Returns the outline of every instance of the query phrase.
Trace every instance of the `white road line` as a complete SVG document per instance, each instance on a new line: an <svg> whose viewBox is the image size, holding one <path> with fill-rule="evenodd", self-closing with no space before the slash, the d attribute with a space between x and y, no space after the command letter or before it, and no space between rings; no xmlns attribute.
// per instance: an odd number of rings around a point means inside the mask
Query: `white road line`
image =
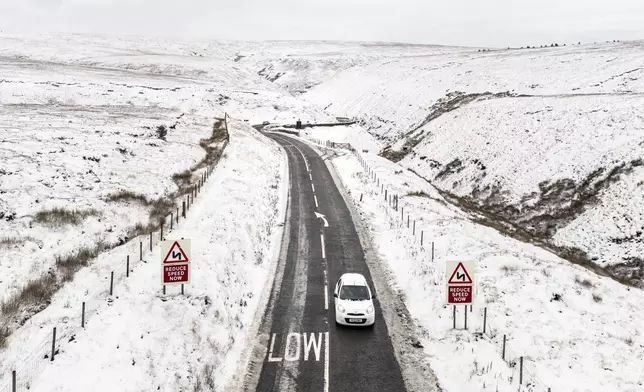
<svg viewBox="0 0 644 392"><path fill-rule="evenodd" d="M313 183L311 185L313 193L314 191L315 193L315 188Z"/></svg>
<svg viewBox="0 0 644 392"><path fill-rule="evenodd" d="M314 199L316 208L319 208L318 203L318 201L316 195L314 195Z"/></svg>
<svg viewBox="0 0 644 392"><path fill-rule="evenodd" d="M325 235L321 234L321 238L322 254L322 258L325 259L326 259L325 248L324 240L324 236Z"/></svg>
<svg viewBox="0 0 644 392"><path fill-rule="evenodd" d="M312 180L312 176L310 172L309 175L311 182Z"/></svg>
<svg viewBox="0 0 644 392"><path fill-rule="evenodd" d="M328 392L329 390L329 336L329 332L325 332L325 350L324 377L324 392Z"/></svg>
<svg viewBox="0 0 644 392"><path fill-rule="evenodd" d="M328 286L326 283L324 287L325 303L325 310L328 310Z"/></svg>

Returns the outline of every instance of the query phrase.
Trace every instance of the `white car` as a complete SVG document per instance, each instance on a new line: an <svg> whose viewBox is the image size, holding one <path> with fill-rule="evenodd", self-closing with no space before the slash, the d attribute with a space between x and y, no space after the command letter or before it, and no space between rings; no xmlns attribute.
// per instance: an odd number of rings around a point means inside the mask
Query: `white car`
<svg viewBox="0 0 644 392"><path fill-rule="evenodd" d="M334 297L336 318L336 323L343 325L356 325L373 326L375 321L375 308L372 300L375 296L370 289L364 276L357 273L344 273L335 285Z"/></svg>

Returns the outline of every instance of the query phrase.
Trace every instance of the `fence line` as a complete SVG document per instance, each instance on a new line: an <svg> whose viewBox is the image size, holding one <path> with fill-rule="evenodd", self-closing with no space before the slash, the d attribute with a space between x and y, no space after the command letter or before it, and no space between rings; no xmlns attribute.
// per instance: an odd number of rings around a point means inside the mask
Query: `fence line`
<svg viewBox="0 0 644 392"><path fill-rule="evenodd" d="M424 221L411 218L410 205L399 206L399 195L390 193L392 188L383 181L368 163L366 159L349 143L340 143L308 137L307 139L323 147L344 149L352 152L361 164L363 171L363 179L366 184L371 185L370 194L376 197L379 207L384 210L389 222L390 228L396 227L403 230L411 241L419 245L418 249L409 249L415 259L420 253L425 254L429 253L429 257L425 256L421 259L435 261L436 250L433 241L425 241L424 229L415 223ZM482 335L485 335L496 348L502 358L512 370L511 382L521 383L519 387L521 391L535 391L552 392L550 388L536 375L536 371L527 368L528 363L527 359L513 351L505 334L505 350L503 354L503 340L496 339L502 329L494 326L486 309L484 311L485 334L483 330L483 323L471 329ZM364 194L352 195L355 203L361 202ZM468 330L472 324L468 321ZM522 369L519 367L523 361ZM471 305L466 307L471 310ZM410 234L414 238L409 238Z"/></svg>
<svg viewBox="0 0 644 392"><path fill-rule="evenodd" d="M0 392L19 392L31 389L36 378L43 370L48 362L54 361L55 357L62 347L76 339L77 332L85 326L104 304L113 302L113 295L110 295L110 286L115 287L133 272L135 267L143 263L148 263L142 256L153 253L154 246L159 244L166 234L178 230L179 213L181 207L181 217L186 218L195 198L201 193L203 185L210 179L218 162L217 160L200 171L199 178L187 188L188 193L182 196L179 204L175 204L172 212L164 217L158 230L135 237L123 245L113 249L126 247L128 251L127 257L114 267L101 287L88 294L83 302L75 305L77 310L72 317L64 317L55 323L55 341L53 331L44 331L41 339L28 353L13 360L7 360L3 367L8 379L4 386L0 386ZM225 114L224 119L225 129L228 133L227 119L229 115ZM228 138L222 146L222 152L228 144ZM184 206L186 211L184 216L183 211ZM165 294L165 285L163 289Z"/></svg>

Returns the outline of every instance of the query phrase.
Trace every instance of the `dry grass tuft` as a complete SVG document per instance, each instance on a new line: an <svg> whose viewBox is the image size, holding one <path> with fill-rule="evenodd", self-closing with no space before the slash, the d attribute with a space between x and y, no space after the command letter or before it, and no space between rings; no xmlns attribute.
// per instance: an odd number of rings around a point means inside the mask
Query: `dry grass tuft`
<svg viewBox="0 0 644 392"><path fill-rule="evenodd" d="M599 294L595 294L595 292L592 296L593 300L597 303L601 303L603 300L603 299Z"/></svg>
<svg viewBox="0 0 644 392"><path fill-rule="evenodd" d="M35 222L45 225L55 227L66 225L75 225L80 224L83 220L89 216L94 216L98 215L98 211L94 209L82 210L68 210L63 208L55 207L55 208L38 212L34 218Z"/></svg>
<svg viewBox="0 0 644 392"><path fill-rule="evenodd" d="M109 195L104 199L109 202L128 201L137 201L142 203L145 205L149 204L148 199L143 195L127 190L122 190L118 192Z"/></svg>
<svg viewBox="0 0 644 392"><path fill-rule="evenodd" d="M581 280L580 279L577 275L575 278L575 282L585 288L590 288L594 287L594 285L589 279L585 279Z"/></svg>
<svg viewBox="0 0 644 392"><path fill-rule="evenodd" d="M3 316L5 316L17 313L22 306L33 305L40 308L44 308L51 302L51 298L59 287L56 277L51 275L47 275L31 281L19 292L0 305Z"/></svg>
<svg viewBox="0 0 644 392"><path fill-rule="evenodd" d="M23 237L4 237L0 238L0 247L9 247L19 245L21 245L28 241L35 241L33 237L27 236Z"/></svg>
<svg viewBox="0 0 644 392"><path fill-rule="evenodd" d="M506 275L516 272L518 269L518 267L513 265L503 265L502 267L501 265L501 269Z"/></svg>

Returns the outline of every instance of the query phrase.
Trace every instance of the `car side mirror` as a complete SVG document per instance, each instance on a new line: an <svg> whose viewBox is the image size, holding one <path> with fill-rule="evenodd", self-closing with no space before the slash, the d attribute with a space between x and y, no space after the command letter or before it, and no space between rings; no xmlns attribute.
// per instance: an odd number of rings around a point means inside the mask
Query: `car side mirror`
<svg viewBox="0 0 644 392"><path fill-rule="evenodd" d="M338 296L338 294L334 293L333 295L336 299Z"/></svg>

